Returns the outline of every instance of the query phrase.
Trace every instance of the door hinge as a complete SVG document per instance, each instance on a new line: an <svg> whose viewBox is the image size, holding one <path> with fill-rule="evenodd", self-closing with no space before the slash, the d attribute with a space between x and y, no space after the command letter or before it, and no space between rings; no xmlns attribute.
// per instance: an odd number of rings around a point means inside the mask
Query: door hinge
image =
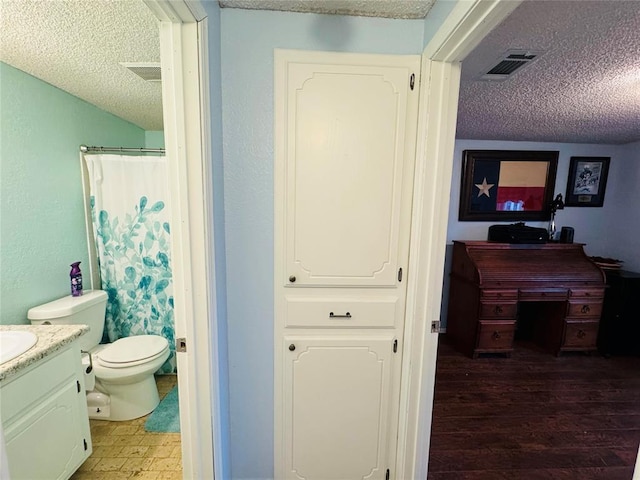
<svg viewBox="0 0 640 480"><path fill-rule="evenodd" d="M396 353L397 353L398 341L396 340L398 339L394 340L393 347L393 352Z"/></svg>
<svg viewBox="0 0 640 480"><path fill-rule="evenodd" d="M398 282L401 282L403 277L403 270L401 267L398 272Z"/></svg>
<svg viewBox="0 0 640 480"><path fill-rule="evenodd" d="M410 77L410 86L411 90L414 90L415 82L415 75L413 72Z"/></svg>
<svg viewBox="0 0 640 480"><path fill-rule="evenodd" d="M431 333L441 333L441 325L440 321L432 321L431 328Z"/></svg>
<svg viewBox="0 0 640 480"><path fill-rule="evenodd" d="M85 451L88 450L88 444L85 438L84 440L83 438L84 448Z"/></svg>
<svg viewBox="0 0 640 480"><path fill-rule="evenodd" d="M176 338L176 352L186 352L187 350L187 345L185 336L180 338Z"/></svg>
<svg viewBox="0 0 640 480"><path fill-rule="evenodd" d="M388 468L386 471L385 480L389 480L390 478L390 471Z"/></svg>
<svg viewBox="0 0 640 480"><path fill-rule="evenodd" d="M76 381L77 385L77 392L80 393L81 391L81 386L79 381L78 380Z"/></svg>

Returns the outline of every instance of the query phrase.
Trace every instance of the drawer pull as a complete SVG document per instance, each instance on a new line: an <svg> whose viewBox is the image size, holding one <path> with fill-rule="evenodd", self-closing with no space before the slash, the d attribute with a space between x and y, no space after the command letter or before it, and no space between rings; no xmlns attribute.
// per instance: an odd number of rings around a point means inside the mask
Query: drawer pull
<svg viewBox="0 0 640 480"><path fill-rule="evenodd" d="M579 330L577 333L577 337L581 339L585 337L586 336L586 332L583 330Z"/></svg>
<svg viewBox="0 0 640 480"><path fill-rule="evenodd" d="M589 305L583 305L581 309L581 313L585 314L590 312L590 308Z"/></svg>
<svg viewBox="0 0 640 480"><path fill-rule="evenodd" d="M291 283L295 283L296 279L297 278L293 275L292 274L289 278L289 280Z"/></svg>
<svg viewBox="0 0 640 480"><path fill-rule="evenodd" d="M494 331L492 335L492 338L495 340L497 340L501 338L501 336L499 332L498 331Z"/></svg>
<svg viewBox="0 0 640 480"><path fill-rule="evenodd" d="M288 347L290 351L295 351L296 348L294 344L290 344L290 346Z"/></svg>
<svg viewBox="0 0 640 480"><path fill-rule="evenodd" d="M499 305L497 305L494 309L494 313L498 315L502 314L503 312L503 308Z"/></svg>
<svg viewBox="0 0 640 480"><path fill-rule="evenodd" d="M329 318L350 318L353 316L349 313L351 312L346 312L346 314L342 315L337 315L332 312L329 313Z"/></svg>

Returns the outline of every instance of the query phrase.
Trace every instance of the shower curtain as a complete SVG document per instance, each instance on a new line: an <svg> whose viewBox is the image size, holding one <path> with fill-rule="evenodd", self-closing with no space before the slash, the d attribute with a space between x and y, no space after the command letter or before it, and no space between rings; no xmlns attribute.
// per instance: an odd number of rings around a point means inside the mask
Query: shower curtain
<svg viewBox="0 0 640 480"><path fill-rule="evenodd" d="M109 341L134 335L153 334L164 336L168 341L172 353L158 373L172 373L176 371L172 285L172 274L170 256L170 217L167 162L165 157L95 154L86 154L84 157L89 175L91 211L102 287L108 295L105 329Z"/></svg>

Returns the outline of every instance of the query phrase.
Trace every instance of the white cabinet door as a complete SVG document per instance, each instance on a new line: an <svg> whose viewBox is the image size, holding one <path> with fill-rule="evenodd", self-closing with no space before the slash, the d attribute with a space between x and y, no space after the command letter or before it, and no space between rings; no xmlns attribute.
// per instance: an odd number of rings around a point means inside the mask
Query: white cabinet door
<svg viewBox="0 0 640 480"><path fill-rule="evenodd" d="M90 431L79 346L74 342L54 354L38 361L32 368L18 373L3 384L0 390L0 415L3 427L10 473L13 480L68 479L92 452Z"/></svg>
<svg viewBox="0 0 640 480"><path fill-rule="evenodd" d="M60 479L68 479L86 458L87 441L83 431L81 417L86 415L86 407L79 411L78 398L84 395L84 391L78 393L76 380L68 382L63 388L53 393L29 414L12 425L6 430L7 451L11 476L13 480Z"/></svg>
<svg viewBox="0 0 640 480"><path fill-rule="evenodd" d="M275 405L275 478L318 480L383 479L395 463L406 288L406 266L408 261L415 144L420 57L277 51L275 65L276 152L275 171L275 263L274 267L275 339L274 401Z"/></svg>
<svg viewBox="0 0 640 480"><path fill-rule="evenodd" d="M415 74L419 72L419 57L335 54L299 51L299 58L289 55L281 79L277 78L276 109L283 109L276 123L277 142L283 170L281 194L275 200L280 203L283 217L285 262L282 283L309 286L396 286L399 270L406 263L411 204L417 109L417 92Z"/></svg>
<svg viewBox="0 0 640 480"><path fill-rule="evenodd" d="M321 337L308 336L286 336L284 344L285 378L283 395L286 412L284 430L286 448L285 473L287 479L328 480L384 479L390 463L389 443L393 441L395 415L392 373L394 369L393 336L349 336Z"/></svg>

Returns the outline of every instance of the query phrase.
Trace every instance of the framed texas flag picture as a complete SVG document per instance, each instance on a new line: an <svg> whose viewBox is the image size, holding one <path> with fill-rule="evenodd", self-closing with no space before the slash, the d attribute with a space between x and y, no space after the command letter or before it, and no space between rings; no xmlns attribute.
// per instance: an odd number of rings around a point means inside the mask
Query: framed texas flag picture
<svg viewBox="0 0 640 480"><path fill-rule="evenodd" d="M551 211L550 207L553 197L559 151L539 151L465 150L463 156L461 192L459 216L459 221L544 221L550 219Z"/></svg>

